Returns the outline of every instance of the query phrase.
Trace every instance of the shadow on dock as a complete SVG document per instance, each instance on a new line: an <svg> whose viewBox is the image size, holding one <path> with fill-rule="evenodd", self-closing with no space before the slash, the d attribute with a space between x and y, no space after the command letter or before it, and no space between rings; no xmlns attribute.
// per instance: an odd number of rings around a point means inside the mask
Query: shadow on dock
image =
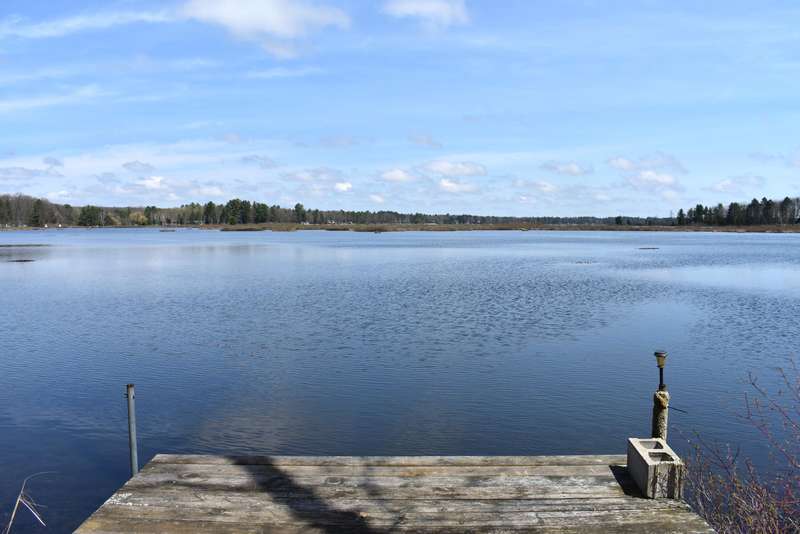
<svg viewBox="0 0 800 534"><path fill-rule="evenodd" d="M313 489L298 483L287 473L270 461L268 457L263 457L263 462L257 465L249 464L238 464L249 471L254 482L256 491L260 491L269 494L272 501L285 507L298 521L311 528L328 533L383 534L383 530L376 529L368 525L365 518L355 511L338 510L331 507L325 499L317 494Z"/></svg>
<svg viewBox="0 0 800 534"><path fill-rule="evenodd" d="M645 498L630 475L626 467L621 465L608 465L613 475L620 487L627 496L638 498Z"/></svg>

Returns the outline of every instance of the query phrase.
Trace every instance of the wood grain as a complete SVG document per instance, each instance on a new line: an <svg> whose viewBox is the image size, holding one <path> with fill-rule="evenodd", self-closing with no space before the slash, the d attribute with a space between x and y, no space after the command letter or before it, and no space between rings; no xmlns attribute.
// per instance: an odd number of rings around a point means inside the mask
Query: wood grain
<svg viewBox="0 0 800 534"><path fill-rule="evenodd" d="M684 502L642 499L623 467L624 457L616 455L578 456L338 457L157 455L139 474L130 480L79 528L78 533L109 533L130 532L151 533L216 532L225 533L436 532L516 532L570 533L585 532L713 532Z"/></svg>

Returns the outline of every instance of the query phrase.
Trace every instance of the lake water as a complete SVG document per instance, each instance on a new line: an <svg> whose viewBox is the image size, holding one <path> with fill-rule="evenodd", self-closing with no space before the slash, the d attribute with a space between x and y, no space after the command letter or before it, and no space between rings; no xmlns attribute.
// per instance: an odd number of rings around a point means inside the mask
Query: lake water
<svg viewBox="0 0 800 534"><path fill-rule="evenodd" d="M671 412L671 443L681 451L694 430L707 438L740 444L760 460L757 435L741 420L747 372L756 371L765 386L775 384L772 369L796 354L800 312L800 235L615 232L410 232L406 233L300 232L295 233L76 229L0 233L0 244L44 243L48 248L0 248L0 519L4 525L23 477L39 471L56 471L33 481L30 492L41 504L51 532L71 531L129 477L124 385L135 382L141 464L160 452L354 455L624 453L627 436L647 436L657 373L653 350L668 350L666 378L675 406L689 413ZM38 531L27 512L22 512L17 531Z"/></svg>

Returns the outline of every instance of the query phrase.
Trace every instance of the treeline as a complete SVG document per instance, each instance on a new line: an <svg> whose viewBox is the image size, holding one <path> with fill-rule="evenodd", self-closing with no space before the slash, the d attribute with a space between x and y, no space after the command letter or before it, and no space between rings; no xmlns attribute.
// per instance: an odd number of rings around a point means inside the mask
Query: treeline
<svg viewBox="0 0 800 534"><path fill-rule="evenodd" d="M89 205L80 207L54 203L44 199L18 194L14 195L0 195L0 226L121 226L226 225L282 223L325 225L330 224L393 224L496 225L509 224L532 225L632 225L638 226L705 225L772 225L797 224L800 217L800 198L786 198L780 201L754 199L748 204L732 203L728 205L704 206L699 204L693 208L679 211L676 218L638 217L508 217L447 214L402 213L391 211L359 211L307 209L300 203L290 208L234 198L223 204L207 203L192 203L172 208L146 207L105 207Z"/></svg>
<svg viewBox="0 0 800 534"><path fill-rule="evenodd" d="M42 226L49 223L54 224L58 223L70 225L76 223L75 215L80 212L68 204L62 205L52 203L45 199L40 199L24 195L18 194L16 195L0 195L0 226Z"/></svg>
<svg viewBox="0 0 800 534"><path fill-rule="evenodd" d="M209 202L204 204L192 203L173 208L159 208L154 206L136 207L105 207L89 205L81 207L52 203L47 200L19 194L15 195L0 195L0 226L76 226L226 225L277 223L310 224L320 225L331 224L488 224L614 224L615 218L583 217L508 217L444 214L402 213L391 211L363 211L307 209L300 203L290 208L233 198L224 204ZM627 217L625 223L639 225L657 225L670 224L670 219L654 218Z"/></svg>
<svg viewBox="0 0 800 534"><path fill-rule="evenodd" d="M715 206L706 206L699 204L685 212L682 208L677 215L676 224L681 226L690 225L738 226L761 225L777 225L798 224L800 220L800 198L793 198L785 197L781 202L765 198L760 201L754 198L750 203L741 203L733 202L726 206L720 203Z"/></svg>

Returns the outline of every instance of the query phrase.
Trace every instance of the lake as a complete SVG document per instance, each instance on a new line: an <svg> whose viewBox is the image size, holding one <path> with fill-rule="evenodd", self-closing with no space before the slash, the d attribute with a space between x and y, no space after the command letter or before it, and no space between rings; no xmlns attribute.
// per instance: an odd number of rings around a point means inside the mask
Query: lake
<svg viewBox="0 0 800 534"><path fill-rule="evenodd" d="M676 408L670 415L670 441L681 453L695 430L711 440L735 443L764 463L757 434L742 420L747 373L755 372L767 388L775 384L774 369L795 355L800 329L800 234L775 234L629 232L433 232L368 233L305 231L289 233L135 229L0 232L0 245L43 243L50 247L0 247L0 520L4 526L23 477L39 471L55 471L31 483L30 492L42 505L49 532L70 532L129 477L125 383L136 383L140 463L161 452L352 455L493 454L523 455L624 453L628 436L649 436L652 394L659 381L653 350L669 351L665 376ZM41 531L24 510L14 532Z"/></svg>

